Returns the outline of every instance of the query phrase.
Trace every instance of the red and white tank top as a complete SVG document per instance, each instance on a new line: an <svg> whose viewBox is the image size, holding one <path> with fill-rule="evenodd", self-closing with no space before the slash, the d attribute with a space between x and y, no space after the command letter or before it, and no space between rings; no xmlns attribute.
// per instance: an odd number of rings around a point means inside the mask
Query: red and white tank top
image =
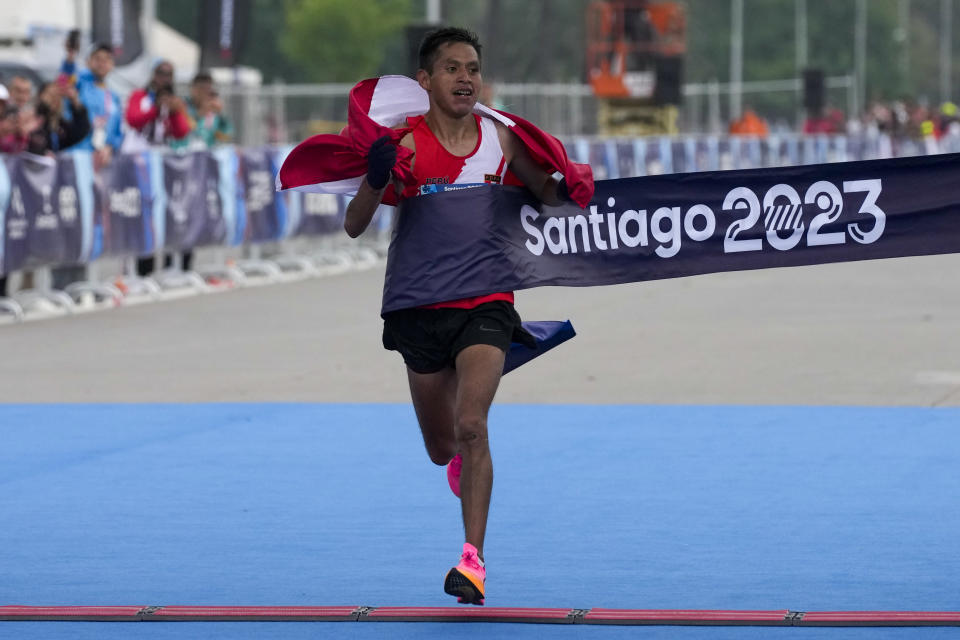
<svg viewBox="0 0 960 640"><path fill-rule="evenodd" d="M416 154L414 158L413 174L417 181L404 189L401 198L416 197L422 186L436 184L474 184L481 183L502 184L507 170L506 164L494 121L474 114L478 128L478 140L475 148L467 156L457 156L449 152L437 139L422 116L408 118L408 124L412 126ZM420 308L458 308L469 309L491 301L501 301L514 302L514 293L503 292L427 305Z"/></svg>

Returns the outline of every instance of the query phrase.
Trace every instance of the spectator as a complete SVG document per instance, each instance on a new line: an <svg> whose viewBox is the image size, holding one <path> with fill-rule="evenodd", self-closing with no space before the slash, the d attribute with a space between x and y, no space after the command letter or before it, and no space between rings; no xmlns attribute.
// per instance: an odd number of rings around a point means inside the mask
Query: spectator
<svg viewBox="0 0 960 640"><path fill-rule="evenodd" d="M156 65L150 82L145 88L134 91L130 96L126 112L127 123L134 129L125 136L123 147L124 151L140 151L151 145L163 145L186 138L190 133L192 128L187 107L183 99L175 95L173 82L174 70L172 64L166 61L162 61ZM138 258L136 267L138 275L145 276L154 271L156 266L152 255ZM182 258L182 268L189 271L192 261L192 252L186 251ZM169 267L172 263L172 255L166 254L164 258L164 266Z"/></svg>
<svg viewBox="0 0 960 640"><path fill-rule="evenodd" d="M13 106L8 106L10 96L8 90L4 85L0 85L0 153L10 153L4 147L3 141L8 137L13 135L16 128L16 119L15 114L12 118L7 114L11 112L16 113Z"/></svg>
<svg viewBox="0 0 960 640"><path fill-rule="evenodd" d="M946 135L956 135L960 130L960 117L958 117L958 108L955 103L948 101L941 104L937 125L937 137L941 138Z"/></svg>
<svg viewBox="0 0 960 640"><path fill-rule="evenodd" d="M770 133L766 121L759 117L751 107L747 106L744 110L741 118L731 123L729 130L731 134L738 135L744 135L765 137Z"/></svg>
<svg viewBox="0 0 960 640"><path fill-rule="evenodd" d="M233 137L233 127L227 118L223 114L223 104L214 85L212 76L207 72L201 71L193 79L190 86L190 95L187 101L188 112L193 125L193 129L187 141L174 141L170 144L175 148L185 148L208 149L218 144L223 144L231 142Z"/></svg>
<svg viewBox="0 0 960 640"><path fill-rule="evenodd" d="M33 84L29 79L23 76L16 75L10 81L7 86L9 90L11 103L18 109L21 110L32 106L33 97Z"/></svg>
<svg viewBox="0 0 960 640"><path fill-rule="evenodd" d="M844 113L842 111L827 104L827 107L818 112L811 112L805 121L803 127L803 134L833 134L844 133L846 130Z"/></svg>
<svg viewBox="0 0 960 640"><path fill-rule="evenodd" d="M151 145L163 145L171 141L185 138L190 132L191 128L186 105L183 99L175 95L173 82L174 72L172 64L162 60L154 69L150 83L144 88L133 91L130 96L126 111L126 122L134 129L125 136L123 147L124 151L140 151Z"/></svg>
<svg viewBox="0 0 960 640"><path fill-rule="evenodd" d="M0 140L4 152L15 153L24 151L27 146L27 135L39 125L34 112L34 86L31 80L24 76L16 75L11 78L6 87L9 91L9 100L6 105L8 114L16 114L17 120L13 133L8 133L5 140Z"/></svg>
<svg viewBox="0 0 960 640"><path fill-rule="evenodd" d="M86 109L80 101L75 87L59 82L51 82L44 85L40 91L35 109L37 119L37 126L28 136L27 152L37 154L52 154L76 145L90 133L90 126ZM69 102L73 116L69 119L64 116L65 96Z"/></svg>
<svg viewBox="0 0 960 640"><path fill-rule="evenodd" d="M191 82L187 102L188 110L192 116L197 110L200 104L214 88L213 76L207 71L200 70L194 77Z"/></svg>
<svg viewBox="0 0 960 640"><path fill-rule="evenodd" d="M216 89L211 89L197 111L195 136L203 140L207 148L220 144L226 144L232 142L234 133L232 125L223 113L223 103Z"/></svg>
<svg viewBox="0 0 960 640"><path fill-rule="evenodd" d="M11 105L6 105L2 110L2 116L0 116L0 153L8 153L12 154L19 153L25 150L27 146L27 131L21 124L22 120L20 112L16 107ZM29 129L33 129L32 125Z"/></svg>
<svg viewBox="0 0 960 640"><path fill-rule="evenodd" d="M67 54L61 69L61 77L75 78L76 88L81 101L86 108L91 124L91 133L79 143L78 148L94 151L95 166L102 167L107 165L114 154L119 152L123 141L122 122L122 105L117 94L107 88L106 79L114 68L114 53L112 47L106 44L95 44L87 58L87 68L76 72L75 60L77 52L68 39Z"/></svg>

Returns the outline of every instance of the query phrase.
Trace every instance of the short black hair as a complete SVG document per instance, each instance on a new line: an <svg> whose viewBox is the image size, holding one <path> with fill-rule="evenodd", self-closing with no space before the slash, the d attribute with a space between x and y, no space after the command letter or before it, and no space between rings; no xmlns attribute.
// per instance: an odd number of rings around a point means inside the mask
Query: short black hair
<svg viewBox="0 0 960 640"><path fill-rule="evenodd" d="M428 32L424 37L419 47L418 60L419 68L432 73L433 66L438 56L438 50L442 45L454 42L460 42L470 45L477 51L478 60L482 57L481 48L478 36L473 32L466 29L455 27L445 27Z"/></svg>
<svg viewBox="0 0 960 640"><path fill-rule="evenodd" d="M92 55L99 52L104 51L108 53L112 56L115 54L114 48L108 43L101 42L99 43L95 43L90 50L89 55Z"/></svg>
<svg viewBox="0 0 960 640"><path fill-rule="evenodd" d="M212 75L209 71L205 70L201 70L192 78L191 84L194 85L201 83L207 83L205 82L213 83L213 79Z"/></svg>

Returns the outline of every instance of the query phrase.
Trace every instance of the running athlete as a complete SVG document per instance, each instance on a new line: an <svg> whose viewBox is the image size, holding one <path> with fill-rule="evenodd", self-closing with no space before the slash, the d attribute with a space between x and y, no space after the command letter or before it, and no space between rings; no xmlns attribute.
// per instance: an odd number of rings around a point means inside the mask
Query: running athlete
<svg viewBox="0 0 960 640"><path fill-rule="evenodd" d="M512 341L530 341L514 308L513 292L503 292L386 313L382 340L386 349L399 351L406 365L411 396L428 455L436 465L446 465L450 487L461 500L465 539L460 562L446 574L444 591L459 598L457 602L482 605L485 599L483 546L492 489L493 471L488 439L487 417L503 371L505 355ZM417 183L406 187L394 184L401 201L418 195L422 186L439 184L502 183L508 170L547 205L558 205L568 198L565 180L557 181L531 159L519 138L500 122L473 113L482 88L481 46L476 35L461 28L444 28L427 34L420 47L416 79L429 96L429 109L424 115L410 118L403 128L413 128L399 142L414 152L412 169ZM384 136L370 146L367 175L346 210L345 229L352 238L366 230L384 194L397 158L397 148Z"/></svg>

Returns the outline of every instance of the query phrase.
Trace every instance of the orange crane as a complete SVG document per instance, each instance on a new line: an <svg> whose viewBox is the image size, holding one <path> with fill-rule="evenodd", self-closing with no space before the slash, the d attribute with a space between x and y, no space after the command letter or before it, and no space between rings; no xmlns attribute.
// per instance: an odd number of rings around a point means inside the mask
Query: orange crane
<svg viewBox="0 0 960 640"><path fill-rule="evenodd" d="M601 133L671 133L675 128L677 106L681 97L682 65L686 50L686 13L683 3L667 0L596 0L588 5L586 16L586 49L588 78L595 94L600 100ZM623 127L624 121L633 119L643 123L635 127Z"/></svg>

